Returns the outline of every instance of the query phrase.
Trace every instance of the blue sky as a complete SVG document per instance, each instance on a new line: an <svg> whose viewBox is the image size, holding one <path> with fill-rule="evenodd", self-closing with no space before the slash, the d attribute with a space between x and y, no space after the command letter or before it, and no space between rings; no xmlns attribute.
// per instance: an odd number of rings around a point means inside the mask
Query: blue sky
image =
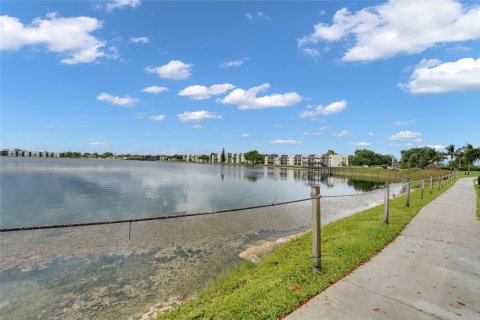
<svg viewBox="0 0 480 320"><path fill-rule="evenodd" d="M123 0L115 1L2 1L1 19L1 148L19 147L33 150L132 153L208 153L221 150L240 152L255 149L265 153L322 153L328 149L350 154L357 148L368 148L383 153L398 155L400 150L420 145L479 144L480 94L480 5L476 2L445 0L419 2L410 0L377 2L358 1L260 2L177 2Z"/></svg>

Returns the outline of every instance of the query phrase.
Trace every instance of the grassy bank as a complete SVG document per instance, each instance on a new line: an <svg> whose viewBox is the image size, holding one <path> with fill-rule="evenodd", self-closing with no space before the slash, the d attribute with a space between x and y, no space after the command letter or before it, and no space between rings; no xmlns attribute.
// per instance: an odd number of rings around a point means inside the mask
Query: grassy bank
<svg viewBox="0 0 480 320"><path fill-rule="evenodd" d="M425 198L420 200L419 191L411 193L411 208L405 208L405 197L400 197L390 202L390 225L383 225L383 206L374 207L322 227L322 272L314 274L311 270L311 233L306 234L278 248L266 256L264 260L257 265L245 262L219 277L199 293L197 298L186 303L180 307L160 316L159 319L276 319L291 312L318 293L337 281L374 255L395 238L404 227L419 211L422 207L447 190L453 183L439 190L434 187L433 194L425 193Z"/></svg>
<svg viewBox="0 0 480 320"><path fill-rule="evenodd" d="M343 167L333 171L334 175L354 177L361 177L366 180L383 181L403 181L409 178L412 180L418 180L422 178L429 178L430 176L437 177L446 175L450 172L446 170L403 169L399 170L392 170L375 167L363 168L365 167ZM304 170L304 166L284 165L251 164L243 163L231 163L193 162L174 161L176 162L210 165L238 166L253 167L264 167L281 168L299 170Z"/></svg>
<svg viewBox="0 0 480 320"><path fill-rule="evenodd" d="M480 189L476 181L478 180L475 180L474 183L474 188L476 189L477 197L477 217L480 221Z"/></svg>
<svg viewBox="0 0 480 320"><path fill-rule="evenodd" d="M430 176L437 177L447 175L449 172L445 170L423 170L411 169L391 170L380 168L367 168L347 167L342 169L335 173L336 175L347 176L353 176L369 178L379 179L387 181L402 181L408 178L412 180L419 180L422 178L429 178Z"/></svg>

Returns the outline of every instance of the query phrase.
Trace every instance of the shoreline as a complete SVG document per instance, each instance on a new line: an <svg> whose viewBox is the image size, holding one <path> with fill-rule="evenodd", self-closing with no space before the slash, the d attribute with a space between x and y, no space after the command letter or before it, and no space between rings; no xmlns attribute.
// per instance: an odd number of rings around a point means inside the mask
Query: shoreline
<svg viewBox="0 0 480 320"><path fill-rule="evenodd" d="M420 198L419 190L412 192L410 207L405 207L404 197L397 197L390 201L390 223L387 228L383 222L383 206L377 206L322 226L322 244L323 254L321 273L312 272L311 257L312 236L307 233L292 240L284 245L280 245L257 264L243 263L226 274L221 275L199 292L198 298L159 316L160 319L212 318L216 316L223 318L235 318L235 314L254 315L259 318L280 318L290 313L314 296L342 278L373 257L392 241L418 212L427 204L449 189L457 179L443 189L434 189L432 194L426 193L424 198Z"/></svg>
<svg viewBox="0 0 480 320"><path fill-rule="evenodd" d="M244 250L238 254L241 263L243 261L250 262L256 264L260 263L264 258L264 257L277 248L282 246L290 242L311 232L311 228L306 230L274 239L270 241L266 239L261 240L259 244L253 244L249 246ZM190 295L178 296L173 296L162 302L157 303L151 306L148 311L143 314L139 319L144 320L156 319L161 314L166 313L172 309L183 304L188 301L195 299L199 292L195 292ZM384 200L381 200L372 202L366 207L360 209L340 216L325 223L322 227L344 218L349 217L382 204ZM396 195L391 193L390 197L392 200L402 195L404 193L400 193Z"/></svg>

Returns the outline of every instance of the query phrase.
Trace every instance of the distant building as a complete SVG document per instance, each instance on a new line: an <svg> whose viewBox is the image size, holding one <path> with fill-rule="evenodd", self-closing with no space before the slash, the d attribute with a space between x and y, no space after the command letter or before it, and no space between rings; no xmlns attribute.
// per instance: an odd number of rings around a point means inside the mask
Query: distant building
<svg viewBox="0 0 480 320"><path fill-rule="evenodd" d="M216 153L212 153L210 156L210 162L215 163L216 163L220 162L219 155Z"/></svg>
<svg viewBox="0 0 480 320"><path fill-rule="evenodd" d="M303 166L306 167L320 167L325 166L321 156L313 154L312 154L305 157L303 157L302 162Z"/></svg>
<svg viewBox="0 0 480 320"><path fill-rule="evenodd" d="M280 156L279 158L278 154L270 154L265 156L265 164L270 165L279 165L280 163Z"/></svg>
<svg viewBox="0 0 480 320"><path fill-rule="evenodd" d="M303 163L304 156L302 155L296 155L294 156L293 157L293 165L301 166Z"/></svg>
<svg viewBox="0 0 480 320"><path fill-rule="evenodd" d="M239 153L238 156L238 163L245 163L247 162L245 158L243 153Z"/></svg>
<svg viewBox="0 0 480 320"><path fill-rule="evenodd" d="M333 167L348 166L348 156L333 154L325 153L327 154L322 155L322 161L325 165L329 167Z"/></svg>
<svg viewBox="0 0 480 320"><path fill-rule="evenodd" d="M281 155L279 161L281 166L282 165L294 165L294 162L295 156L285 155Z"/></svg>

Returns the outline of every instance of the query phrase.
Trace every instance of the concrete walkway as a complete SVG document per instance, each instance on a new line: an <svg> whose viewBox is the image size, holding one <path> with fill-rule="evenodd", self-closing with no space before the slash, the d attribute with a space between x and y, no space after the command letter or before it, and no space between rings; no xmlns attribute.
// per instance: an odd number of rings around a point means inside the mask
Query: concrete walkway
<svg viewBox="0 0 480 320"><path fill-rule="evenodd" d="M454 186L422 209L419 213L392 243L385 248L369 262L359 268L342 280L328 288L290 315L286 319L412 319L480 319L480 223L476 218L476 196L471 178L459 179Z"/></svg>

